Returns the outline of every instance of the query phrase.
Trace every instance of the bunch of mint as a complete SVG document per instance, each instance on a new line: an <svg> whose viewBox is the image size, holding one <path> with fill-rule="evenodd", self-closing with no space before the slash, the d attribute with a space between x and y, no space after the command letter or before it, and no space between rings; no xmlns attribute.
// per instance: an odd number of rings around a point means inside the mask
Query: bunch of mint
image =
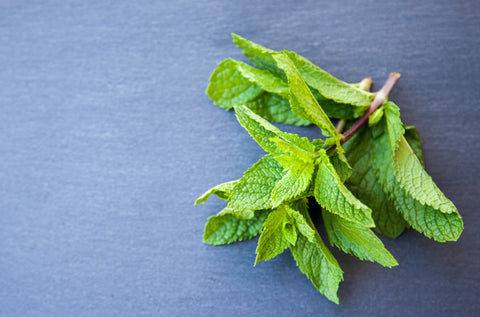
<svg viewBox="0 0 480 317"><path fill-rule="evenodd" d="M453 203L444 195L425 171L420 140L415 127L408 127L401 122L399 108L387 98L400 76L393 72L382 89L375 94L370 92L371 79L366 79L358 84L348 84L332 76L296 53L287 51L276 52L233 34L234 41L257 68L232 59L222 61L211 76L207 93L217 106L227 109L234 108L239 122L263 149L268 153L244 173L240 179L215 186L197 199L196 204L204 202L213 194L229 202L227 206L216 215L210 217L205 227L204 242L213 245L226 244L251 238L259 234L256 262L269 260L289 248L300 269L329 300L338 303L337 287L343 279L343 271L324 243L310 217L308 198L313 197L320 206L324 225L330 244L363 260L375 261L385 267L399 265L373 231L394 238L410 227L439 242L457 240L463 229L462 219ZM325 138L313 140L281 131L266 120L299 126L313 124L320 128ZM340 120L336 128L332 123L331 118ZM340 133L345 125L348 129L344 134Z"/></svg>

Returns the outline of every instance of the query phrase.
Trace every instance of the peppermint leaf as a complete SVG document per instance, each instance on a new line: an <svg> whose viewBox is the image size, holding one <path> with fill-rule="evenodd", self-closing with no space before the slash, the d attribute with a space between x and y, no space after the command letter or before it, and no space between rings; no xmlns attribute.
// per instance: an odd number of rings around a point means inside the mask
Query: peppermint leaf
<svg viewBox="0 0 480 317"><path fill-rule="evenodd" d="M339 284L343 279L343 272L335 259L323 242L316 230L307 212L304 216L310 227L314 232L313 242L303 235L298 236L296 244L290 246L290 249L299 269L308 277L316 288L330 300L338 304L339 300L337 294Z"/></svg>
<svg viewBox="0 0 480 317"><path fill-rule="evenodd" d="M236 106L235 110L238 121L264 150L272 154L282 154L282 152L277 149L277 146L273 140L274 138L278 136L281 131L267 121L255 114L251 110L244 106Z"/></svg>
<svg viewBox="0 0 480 317"><path fill-rule="evenodd" d="M273 207L279 206L283 202L292 200L301 196L307 189L311 181L315 167L313 162L307 163L289 156L283 156L282 165L285 166L287 161L286 159L290 160L289 166L285 169L286 173L276 184L271 194L272 204Z"/></svg>
<svg viewBox="0 0 480 317"><path fill-rule="evenodd" d="M296 155L306 155L309 157L308 161L312 161L313 153L315 150L315 146L306 138L294 134L283 132L266 120L252 112L251 110L244 106L236 106L235 110L237 118L240 123L263 149L273 155L281 155L285 153L288 153Z"/></svg>
<svg viewBox="0 0 480 317"><path fill-rule="evenodd" d="M220 63L211 76L209 85L206 91L207 95L220 107L228 110L237 105L245 105L250 108L256 113L263 116L272 121L298 125L310 125L308 121L301 119L291 111L288 100L283 98L288 97L288 86L285 80L272 74L272 73L252 67L242 62L231 59L227 59Z"/></svg>
<svg viewBox="0 0 480 317"><path fill-rule="evenodd" d="M320 152L322 155L319 160L319 164L317 174L315 180L314 196L318 203L329 211L351 221L362 224L368 227L374 227L374 222L371 216L372 211L352 194L345 186L336 172L336 171L325 152Z"/></svg>
<svg viewBox="0 0 480 317"><path fill-rule="evenodd" d="M239 48L243 50L244 55L250 58L252 64L262 69L265 69L278 76L285 76L281 70L277 66L275 61L272 56L274 54L278 52L269 49L263 46L250 41L238 35L232 33L233 41Z"/></svg>
<svg viewBox="0 0 480 317"><path fill-rule="evenodd" d="M252 238L260 233L264 222L267 216L269 211L263 210L256 211L251 219L239 219L234 216L234 212L226 207L220 213L209 218L204 231L204 241L205 243L214 245L229 244L233 242Z"/></svg>
<svg viewBox="0 0 480 317"><path fill-rule="evenodd" d="M365 91L351 84L349 84L338 79L315 65L305 58L294 52L287 52L288 55L309 86L317 90L320 94L326 98L340 103L352 105L360 107L357 113L359 116L369 107L373 99L374 94Z"/></svg>
<svg viewBox="0 0 480 317"><path fill-rule="evenodd" d="M284 227L290 223L288 217L287 208L283 206L274 209L267 218L264 223L262 232L259 239L256 251L257 255L255 262L255 265L262 261L266 261L282 253L290 244L288 239L284 235ZM290 232L286 235L291 239L291 234Z"/></svg>
<svg viewBox="0 0 480 317"><path fill-rule="evenodd" d="M376 225L374 229L376 232L387 236L391 238L397 238L408 226L400 213L396 209L393 202L387 196L378 180L373 168L371 156L373 137L368 127L363 127L358 133L347 142L344 145L348 160L351 164L353 169L351 176L345 184L350 191L360 200L372 209L372 216Z"/></svg>
<svg viewBox="0 0 480 317"><path fill-rule="evenodd" d="M316 233L315 227L312 227L305 215L308 215L308 199L303 198L292 203L291 208L288 209L289 215L293 218L295 222L295 226L299 233L305 237L309 242L314 242Z"/></svg>
<svg viewBox="0 0 480 317"><path fill-rule="evenodd" d="M243 76L241 72L237 68L237 62L231 59L227 59L219 64L210 77L210 83L206 91L207 95L213 100L216 105L227 110L231 109L235 105L243 104L257 97L263 92L262 88Z"/></svg>
<svg viewBox="0 0 480 317"><path fill-rule="evenodd" d="M420 162L423 167L425 166L423 154L421 145L422 141L418 134L416 127L412 126L404 126L405 132L404 136L411 149L412 149L415 155Z"/></svg>
<svg viewBox="0 0 480 317"><path fill-rule="evenodd" d="M385 110L385 118L380 123L373 127L375 139L373 143L372 160L375 166L375 172L384 190L389 193L389 197L394 201L395 206L405 219L412 227L426 236L440 242L457 240L463 229L463 221L457 210L451 201L446 198L423 168L420 162L402 135L398 138L397 134L391 132L403 130L398 112Z"/></svg>
<svg viewBox="0 0 480 317"><path fill-rule="evenodd" d="M362 260L368 260L373 262L377 262L382 265L388 267L392 267L398 265L398 263L392 255L385 248L380 239L368 228L356 223L347 220L323 210L322 214L326 230L330 243L345 252L356 256Z"/></svg>
<svg viewBox="0 0 480 317"><path fill-rule="evenodd" d="M277 63L278 67L284 71L288 79L290 90L289 100L293 112L301 118L309 121L315 124L322 129L323 134L326 136L340 136L328 117L313 96L310 90L306 84L290 59L286 54L275 54L273 57Z"/></svg>
<svg viewBox="0 0 480 317"><path fill-rule="evenodd" d="M260 116L269 121L277 122L299 126L306 126L311 124L311 122L307 120L302 119L291 111L290 104L288 100L281 97L279 95L267 92L263 92L255 98L245 103L245 106L252 110L256 114Z"/></svg>
<svg viewBox="0 0 480 317"><path fill-rule="evenodd" d="M361 116L370 105L371 101L373 100L374 94L359 89L356 85L348 84L334 77L316 66L305 58L293 52L284 51L293 61L295 65L306 82L311 89L317 100L329 117L337 118L352 119ZM277 65L272 56L278 52L271 50L235 34L231 34L235 43L251 61L257 67L267 70L280 77L286 76Z"/></svg>
<svg viewBox="0 0 480 317"><path fill-rule="evenodd" d="M220 184L210 189L199 197L195 202L195 205L202 203L203 203L213 194L220 198L224 200L228 200L230 197L231 191L238 181L237 179L236 181L232 181Z"/></svg>
<svg viewBox="0 0 480 317"><path fill-rule="evenodd" d="M270 197L275 184L284 176L283 168L272 156L268 155L261 159L254 165L245 172L243 177L238 181L232 189L232 193L228 204L228 208L234 211L237 218L243 218L247 219L253 217L255 210L268 209L272 208L272 203Z"/></svg>

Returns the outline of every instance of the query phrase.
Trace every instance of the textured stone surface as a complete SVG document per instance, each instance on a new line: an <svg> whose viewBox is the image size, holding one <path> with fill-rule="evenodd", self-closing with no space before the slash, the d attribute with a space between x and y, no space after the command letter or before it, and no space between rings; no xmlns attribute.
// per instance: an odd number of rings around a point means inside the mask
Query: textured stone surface
<svg viewBox="0 0 480 317"><path fill-rule="evenodd" d="M149 316L196 315L205 316L299 315L378 316L470 316L479 311L480 255L479 207L480 101L480 6L478 1L429 1L416 4L397 1L190 1L0 1L0 245L0 316ZM192 206L196 197L215 184L237 178L263 154L236 121L233 114L213 106L204 93L208 78L217 63L228 56L244 60L229 38L231 31L271 48L295 50L344 80L354 82L371 75L378 89L391 70L403 75L391 98L400 105L404 122L417 125L424 144L427 170L464 216L465 230L458 243L439 244L411 231L394 240L383 239L401 265L391 270L333 251L345 273L345 281L340 284L340 307L327 301L298 270L289 252L253 268L256 240L215 248L202 243L203 226L208 216L223 208L223 202L213 199L203 206ZM319 134L318 128L284 128L312 138Z"/></svg>

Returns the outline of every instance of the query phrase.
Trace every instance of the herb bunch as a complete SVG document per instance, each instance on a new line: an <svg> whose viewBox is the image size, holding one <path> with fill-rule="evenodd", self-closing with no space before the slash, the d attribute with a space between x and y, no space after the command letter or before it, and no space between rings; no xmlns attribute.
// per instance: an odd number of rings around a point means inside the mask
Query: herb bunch
<svg viewBox="0 0 480 317"><path fill-rule="evenodd" d="M244 173L240 179L217 185L197 199L196 204L204 202L213 194L229 202L227 206L216 215L210 217L205 227L204 242L215 246L252 238L260 233L255 264L271 259L289 248L299 268L311 281L315 287L331 301L338 303L337 289L343 278L343 271L321 238L310 216L308 198L313 197L320 207L328 242L345 252L387 267L397 266L397 262L373 231L394 238L410 227L439 242L458 240L463 228L462 219L453 203L444 195L425 171L420 139L415 127L405 125L401 122L399 108L387 98L401 75L391 73L382 89L375 93L369 92L372 81L368 78L357 84L349 84L334 77L298 54L288 51L276 52L233 34L234 41L256 68L232 59L225 59L212 74L207 93L217 106L228 110L234 108L238 121L264 150L268 153ZM315 124L320 128L324 137L311 141L307 138L281 131L268 121L301 126ZM340 119L336 128L331 119ZM343 126L349 127L345 133L341 133Z"/></svg>

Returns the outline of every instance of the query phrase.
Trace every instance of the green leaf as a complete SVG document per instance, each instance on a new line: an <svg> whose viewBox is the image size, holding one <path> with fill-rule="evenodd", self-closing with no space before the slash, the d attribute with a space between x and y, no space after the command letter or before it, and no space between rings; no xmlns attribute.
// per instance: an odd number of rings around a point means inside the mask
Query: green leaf
<svg viewBox="0 0 480 317"><path fill-rule="evenodd" d="M243 104L248 101L252 100L258 96L264 91L277 94L285 99L288 95L288 86L285 80L267 71L258 69L236 60L231 59L227 59L220 63L216 70L212 74L210 78L210 83L207 89L207 93L216 104L223 108L228 109L236 105Z"/></svg>
<svg viewBox="0 0 480 317"><path fill-rule="evenodd" d="M347 142L344 145L347 157L353 168L351 176L345 184L350 191L359 199L372 209L372 216L376 225L374 229L376 232L387 236L391 238L396 238L403 232L408 225L400 214L395 208L393 201L388 198L375 174L372 164L371 155L373 137L368 127L363 127Z"/></svg>
<svg viewBox="0 0 480 317"><path fill-rule="evenodd" d="M312 93L317 101L321 107L330 118L345 119L349 120L360 117L364 113L368 107L364 106L355 106L350 104L340 103L333 100L327 98L322 95L315 89L309 86Z"/></svg>
<svg viewBox="0 0 480 317"><path fill-rule="evenodd" d="M220 184L210 189L203 194L195 201L195 205L202 203L203 203L213 194L220 198L224 200L228 200L230 196L232 190L235 185L238 181L239 180L234 180L236 181L232 181Z"/></svg>
<svg viewBox="0 0 480 317"><path fill-rule="evenodd" d="M425 166L421 143L423 143L421 139L418 135L418 133L417 129L413 126L404 126L405 132L404 136L414 153L417 157L423 167Z"/></svg>
<svg viewBox="0 0 480 317"><path fill-rule="evenodd" d="M256 211L254 215L251 219L237 219L234 215L232 210L226 208L220 212L220 213L209 218L204 231L204 243L215 245L228 244L234 242L252 238L260 233L263 223L267 216L269 211L263 210Z"/></svg>
<svg viewBox="0 0 480 317"><path fill-rule="evenodd" d="M291 153L296 155L302 152L306 152L302 155L307 155L312 156L312 153L315 149L314 145L307 138L292 134L280 131L279 129L244 106L236 106L235 109L237 118L240 123L263 149L273 155L281 155L285 153Z"/></svg>
<svg viewBox="0 0 480 317"><path fill-rule="evenodd" d="M339 136L339 133L338 133L328 117L315 99L310 90L306 84L290 59L286 54L277 54L273 56L279 68L283 70L287 76L290 89L289 99L292 111L301 118L309 121L315 124L322 129L323 134L326 136Z"/></svg>
<svg viewBox="0 0 480 317"><path fill-rule="evenodd" d="M333 150L328 154L330 161L334 167L341 181L344 182L351 177L353 171L352 168L347 160L342 158L342 156L345 157L343 153L341 152L339 153L338 149L342 149L340 147L336 147L335 150Z"/></svg>
<svg viewBox="0 0 480 317"><path fill-rule="evenodd" d="M314 242L315 238L316 231L314 227L313 228L306 217L308 217L308 199L303 198L291 204L291 208L288 209L290 217L294 218L295 226L299 233L305 237L309 242Z"/></svg>
<svg viewBox="0 0 480 317"><path fill-rule="evenodd" d="M290 156L283 156L282 165L285 166L288 158L291 165L285 169L286 173L276 184L271 194L272 203L273 207L279 206L283 202L292 200L301 196L307 189L310 184L315 167L313 162L307 163Z"/></svg>
<svg viewBox="0 0 480 317"><path fill-rule="evenodd" d="M272 121L298 125L309 125L309 122L300 118L291 111L288 100L283 98L288 97L288 86L285 80L267 71L257 69L239 61L231 59L226 59L215 69L210 78L210 82L206 92L209 97L220 107L228 110L237 105L245 105L250 108L256 113Z"/></svg>
<svg viewBox="0 0 480 317"><path fill-rule="evenodd" d="M352 194L345 186L338 175L325 152L323 151L319 161L319 165L315 181L314 196L318 203L329 211L351 221L362 224L368 227L374 227L374 222L371 215L372 211Z"/></svg>
<svg viewBox="0 0 480 317"><path fill-rule="evenodd" d="M283 168L272 156L268 155L261 159L254 165L245 172L243 177L237 182L233 188L229 203L227 207L233 210L237 218L252 218L254 210L268 209L272 208L271 193L276 183L284 176Z"/></svg>
<svg viewBox="0 0 480 317"><path fill-rule="evenodd" d="M375 125L376 124L380 121L383 116L384 112L384 108L382 107L381 107L377 109L369 116L368 121L368 125L371 126Z"/></svg>
<svg viewBox="0 0 480 317"><path fill-rule="evenodd" d="M390 142L391 150L394 154L402 139L402 137L405 131L402 123L400 119L400 115L399 108L392 102L387 102L382 105L382 107L384 110L385 119Z"/></svg>
<svg viewBox="0 0 480 317"><path fill-rule="evenodd" d="M263 229L259 239L256 251L257 255L255 262L255 265L262 261L266 261L282 253L289 245L289 240L284 237L284 227L289 223L287 216L288 215L287 210L284 206L281 206L273 210L266 219L263 225Z"/></svg>
<svg viewBox="0 0 480 317"><path fill-rule="evenodd" d="M358 85L346 83L334 77L316 66L305 58L293 52L286 52L290 57L307 84L308 84L317 100L329 117L338 118L351 119L359 117L368 109L373 98L374 94L361 90ZM277 65L272 56L278 52L271 50L237 35L232 34L235 43L251 61L257 67L267 70L280 77L285 77L284 73Z"/></svg>
<svg viewBox="0 0 480 317"><path fill-rule="evenodd" d="M272 56L274 54L278 52L269 49L265 47L250 41L236 34L232 34L233 40L236 45L242 50L245 56L249 57L252 63L259 68L267 70L278 76L284 76L283 72L278 68L275 61Z"/></svg>
<svg viewBox="0 0 480 317"><path fill-rule="evenodd" d="M382 242L370 229L356 223L347 220L323 210L322 214L326 230L330 243L345 252L356 256L362 260L368 260L373 262L377 262L382 265L388 267L392 267L398 265L398 263L392 255L385 248Z"/></svg>
<svg viewBox="0 0 480 317"><path fill-rule="evenodd" d="M362 113L369 107L374 97L374 93L367 92L353 85L340 80L315 65L305 58L294 52L287 52L290 58L309 86L315 89L323 96L328 99L341 103L348 104L360 107Z"/></svg>
<svg viewBox="0 0 480 317"><path fill-rule="evenodd" d="M307 212L304 216L310 227L314 232L313 242L303 235L299 235L296 244L290 246L292 254L296 261L298 267L311 281L316 288L330 300L338 304L339 300L337 294L339 284L343 279L343 272L335 259L323 242L316 230Z"/></svg>
<svg viewBox="0 0 480 317"><path fill-rule="evenodd" d="M300 137L297 135L284 132L279 132L277 137L270 139L276 144L278 151L279 149L282 153L286 153L294 157L298 160L302 161L306 163L313 163L314 157L315 147L309 139L305 137Z"/></svg>
<svg viewBox="0 0 480 317"><path fill-rule="evenodd" d="M236 106L235 110L238 121L264 150L272 154L282 154L282 152L277 149L277 146L273 139L278 136L281 131L270 123L254 113L251 110L244 106Z"/></svg>
<svg viewBox="0 0 480 317"><path fill-rule="evenodd" d="M392 127L391 124L401 125L399 114L389 111L385 111L385 118L373 128L375 139L373 143L372 159L374 163L376 175L385 191L389 193L390 198L394 201L395 206L400 212L404 218L412 227L426 236L440 242L457 240L463 230L463 221L457 210L451 201L446 198L423 168L420 162L402 135L398 138L393 132L395 138L393 141L391 131L403 129L403 127ZM397 143L395 151L391 145Z"/></svg>
<svg viewBox="0 0 480 317"><path fill-rule="evenodd" d="M297 236L297 231L294 224L292 222L288 222L284 225L283 230L283 238L287 240L289 244L295 245L296 244Z"/></svg>
<svg viewBox="0 0 480 317"><path fill-rule="evenodd" d="M213 100L216 105L227 110L231 109L235 105L243 104L255 98L263 92L262 88L243 76L241 72L237 68L237 61L230 59L222 61L212 74L210 78L210 83L206 91L207 95Z"/></svg>
<svg viewBox="0 0 480 317"><path fill-rule="evenodd" d="M312 124L307 120L302 119L291 111L290 104L288 100L281 97L279 95L267 92L263 92L255 98L245 103L245 106L252 110L253 112L267 120L270 121L299 126L306 126Z"/></svg>

